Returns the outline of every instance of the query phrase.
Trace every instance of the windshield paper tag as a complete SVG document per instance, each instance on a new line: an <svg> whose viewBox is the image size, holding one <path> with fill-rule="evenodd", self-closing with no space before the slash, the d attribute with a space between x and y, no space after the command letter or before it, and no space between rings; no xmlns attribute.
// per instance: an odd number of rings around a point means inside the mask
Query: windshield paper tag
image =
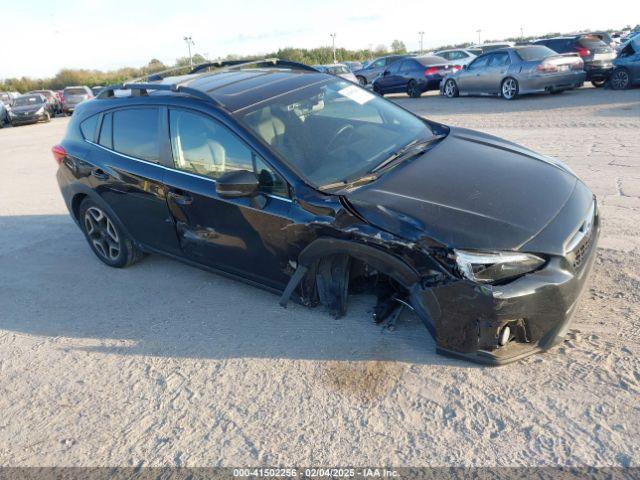
<svg viewBox="0 0 640 480"><path fill-rule="evenodd" d="M374 98L374 95L354 85L352 85L342 89L338 91L339 94L361 105L366 103Z"/></svg>

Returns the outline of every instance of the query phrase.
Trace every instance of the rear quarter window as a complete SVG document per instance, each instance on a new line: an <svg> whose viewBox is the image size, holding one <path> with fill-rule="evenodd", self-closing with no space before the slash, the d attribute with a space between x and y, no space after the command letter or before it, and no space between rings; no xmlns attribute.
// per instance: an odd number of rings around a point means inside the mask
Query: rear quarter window
<svg viewBox="0 0 640 480"><path fill-rule="evenodd" d="M83 138L92 142L95 140L95 134L99 115L93 115L85 120L80 124L80 128Z"/></svg>
<svg viewBox="0 0 640 480"><path fill-rule="evenodd" d="M157 108L130 108L132 109L118 110L113 113L113 149L118 152L136 158L157 163L159 159L159 116Z"/></svg>

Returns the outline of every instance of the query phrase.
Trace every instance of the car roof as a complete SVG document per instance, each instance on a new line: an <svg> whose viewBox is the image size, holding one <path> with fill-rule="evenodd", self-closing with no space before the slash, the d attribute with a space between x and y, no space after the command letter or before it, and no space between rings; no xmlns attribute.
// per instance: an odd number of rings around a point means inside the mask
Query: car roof
<svg viewBox="0 0 640 480"><path fill-rule="evenodd" d="M178 95L182 92L178 89L170 90L166 89L173 85L183 88L200 92L210 98L219 106L232 112L247 108L267 100L311 85L324 83L337 80L335 76L316 71L280 68L251 68L251 69L216 71L167 77L159 81L146 83L148 94L154 96ZM153 90L155 85L166 87L162 89Z"/></svg>

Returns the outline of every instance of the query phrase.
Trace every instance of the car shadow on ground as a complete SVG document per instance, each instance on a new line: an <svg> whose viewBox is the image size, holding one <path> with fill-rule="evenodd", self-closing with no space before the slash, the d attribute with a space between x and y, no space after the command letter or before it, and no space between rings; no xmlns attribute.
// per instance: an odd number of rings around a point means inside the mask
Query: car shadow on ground
<svg viewBox="0 0 640 480"><path fill-rule="evenodd" d="M478 96L468 96L450 99L440 95L436 92L429 92L417 100L401 94L385 96L389 99L421 116L438 115L473 115L552 110L564 110L573 108L582 109L602 105L610 109L615 105L627 104L640 101L640 89L633 89L622 91L613 91L609 89L598 89L586 87L554 95L545 93L539 94L523 95L514 100L508 101L498 97Z"/></svg>
<svg viewBox="0 0 640 480"><path fill-rule="evenodd" d="M336 320L320 307L313 310L293 303L285 310L278 305L278 296L260 289L156 255L149 256L128 269L115 269L104 265L94 256L77 227L67 215L0 216L0 329L36 336L72 338L72 348L109 354L222 359L247 358L322 360L374 360L429 364L452 365L470 368L475 365L435 355L435 343L418 318L410 313L403 315L395 332L390 332L370 321L374 297L351 296L347 316Z"/></svg>

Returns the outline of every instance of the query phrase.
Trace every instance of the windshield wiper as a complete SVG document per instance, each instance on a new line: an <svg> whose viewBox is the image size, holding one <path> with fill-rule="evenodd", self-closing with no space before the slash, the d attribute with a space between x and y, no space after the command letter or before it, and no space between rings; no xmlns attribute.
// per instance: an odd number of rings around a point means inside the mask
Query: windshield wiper
<svg viewBox="0 0 640 480"><path fill-rule="evenodd" d="M412 141L392 154L386 159L371 170L372 173L394 166L403 161L422 153L431 145L435 142L445 137L447 135L437 135L425 140L421 140L417 139Z"/></svg>
<svg viewBox="0 0 640 480"><path fill-rule="evenodd" d="M377 179L377 175L368 174L368 175L362 176L352 180L345 179L334 183L322 185L321 188L323 190L330 190L338 188L343 189L348 189L356 187L364 184L369 183Z"/></svg>

